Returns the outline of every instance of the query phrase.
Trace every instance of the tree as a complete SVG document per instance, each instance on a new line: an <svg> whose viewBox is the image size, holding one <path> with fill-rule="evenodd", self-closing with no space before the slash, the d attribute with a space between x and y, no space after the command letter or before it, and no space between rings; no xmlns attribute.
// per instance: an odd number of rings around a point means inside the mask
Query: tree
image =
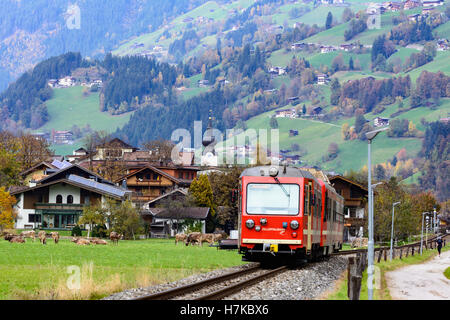
<svg viewBox="0 0 450 320"><path fill-rule="evenodd" d="M78 222L78 224L83 225L87 224L89 226L87 238L88 236L89 238L91 230L93 230L94 225L100 224L104 224L106 220L105 219L105 210L106 209L102 208L101 204L94 204L89 206L85 206L83 209L83 213Z"/></svg>
<svg viewBox="0 0 450 320"><path fill-rule="evenodd" d="M333 105L338 105L341 94L341 87L338 79L337 78L333 78L330 85L331 86L331 90L330 103Z"/></svg>
<svg viewBox="0 0 450 320"><path fill-rule="evenodd" d="M193 197L197 206L204 207L210 207L210 212L212 216L215 214L215 210L216 204L215 206L213 195L212 188L207 175L202 174L193 180L189 188L189 192Z"/></svg>
<svg viewBox="0 0 450 320"><path fill-rule="evenodd" d="M129 200L116 204L110 202L109 207L110 214L109 218L111 225L111 229L116 232L123 234L126 239L135 239L136 234L143 231L143 224L139 214L137 210Z"/></svg>
<svg viewBox="0 0 450 320"><path fill-rule="evenodd" d="M16 198L6 191L4 187L0 187L0 232L5 229L9 229L14 227L14 223L17 216L16 212L13 208L13 206L16 202Z"/></svg>
<svg viewBox="0 0 450 320"><path fill-rule="evenodd" d="M225 172L212 172L209 178L213 192L214 202L218 207L217 214L217 221L221 226L225 227L228 222L235 227L237 227L238 215L238 201L232 201L231 192L239 189L239 177L243 170L242 168L234 167L229 171Z"/></svg>
<svg viewBox="0 0 450 320"><path fill-rule="evenodd" d="M54 152L50 150L50 145L46 140L42 139L37 139L29 134L24 134L18 137L20 149L18 153L18 159L23 169L26 169L37 163L48 160L54 153Z"/></svg>
<svg viewBox="0 0 450 320"><path fill-rule="evenodd" d="M159 139L157 140L152 140L145 143L143 145L145 149L150 151L150 155L149 156L152 162L153 161L170 161L172 158L172 151L175 146L175 145L172 141L168 140Z"/></svg>
<svg viewBox="0 0 450 320"><path fill-rule="evenodd" d="M332 13L330 12L328 12L328 14L326 18L325 28L328 30L329 29L332 27L333 17Z"/></svg>
<svg viewBox="0 0 450 320"><path fill-rule="evenodd" d="M273 129L277 129L278 127L278 122L276 118L275 117L271 117L270 122L270 127Z"/></svg>

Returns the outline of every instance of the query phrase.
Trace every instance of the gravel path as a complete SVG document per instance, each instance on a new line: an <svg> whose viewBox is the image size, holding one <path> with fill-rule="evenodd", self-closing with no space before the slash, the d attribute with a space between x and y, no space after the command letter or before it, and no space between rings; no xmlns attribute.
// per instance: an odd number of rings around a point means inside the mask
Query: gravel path
<svg viewBox="0 0 450 320"><path fill-rule="evenodd" d="M225 298L228 300L297 300L313 299L319 296L327 290L333 287L334 283L339 279L342 273L347 268L347 259L342 257L332 257L326 261L315 263L311 263L275 276L246 289L232 296ZM253 264L247 264L245 265L217 270L211 272L195 275L173 282L145 288L130 289L104 298L106 300L122 300L131 299L192 283L246 268Z"/></svg>
<svg viewBox="0 0 450 320"><path fill-rule="evenodd" d="M446 268L450 266L450 251L441 252L441 256L436 256L433 259L422 264L411 265L397 270L386 273L387 284L390 292L391 297L395 300L450 300L450 280L445 277L443 273Z"/></svg>

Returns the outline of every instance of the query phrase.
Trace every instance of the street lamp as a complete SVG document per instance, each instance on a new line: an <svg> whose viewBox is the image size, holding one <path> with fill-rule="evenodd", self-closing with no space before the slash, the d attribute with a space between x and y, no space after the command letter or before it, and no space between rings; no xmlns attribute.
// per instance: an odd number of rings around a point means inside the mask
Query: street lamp
<svg viewBox="0 0 450 320"><path fill-rule="evenodd" d="M433 212L433 228L435 235L437 232L437 223L436 212L436 208L434 205Z"/></svg>
<svg viewBox="0 0 450 320"><path fill-rule="evenodd" d="M377 182L379 183L372 184L371 187L371 193L369 195L369 200L371 197L371 200L373 204L374 191L375 187L379 185L385 183L383 182ZM373 222L372 224L372 229L371 231L373 235ZM372 207L372 211L373 213L373 209ZM370 200L369 201L370 203Z"/></svg>
<svg viewBox="0 0 450 320"><path fill-rule="evenodd" d="M420 253L422 256L423 246L423 230L424 222L424 218L426 214L429 214L429 212L423 212L422 215L422 223L421 238Z"/></svg>
<svg viewBox="0 0 450 320"><path fill-rule="evenodd" d="M392 206L392 218L391 231L391 235L390 252L390 261L392 261L393 251L393 241L394 223L394 214L395 206L401 203L399 202L394 202Z"/></svg>
<svg viewBox="0 0 450 320"><path fill-rule="evenodd" d="M383 128L368 132L365 134L368 141L368 170L369 204L369 219L368 228L369 230L368 249L368 299L373 301L373 284L374 262L374 255L373 220L373 201L372 197L371 172L371 144L373 139L381 132L389 129L389 127L385 127Z"/></svg>

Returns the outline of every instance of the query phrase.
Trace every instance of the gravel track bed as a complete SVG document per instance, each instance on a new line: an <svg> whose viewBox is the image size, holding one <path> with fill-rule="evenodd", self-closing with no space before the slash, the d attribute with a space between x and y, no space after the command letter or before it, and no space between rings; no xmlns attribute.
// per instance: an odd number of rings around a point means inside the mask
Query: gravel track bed
<svg viewBox="0 0 450 320"><path fill-rule="evenodd" d="M231 286L240 282L257 276L268 271L263 269L242 276L219 283L208 286L194 292L182 296L174 297L173 300L192 300L197 298L208 294L225 288Z"/></svg>
<svg viewBox="0 0 450 320"><path fill-rule="evenodd" d="M331 289L334 284L340 277L342 273L347 267L347 258L341 257L332 257L327 260L321 262L305 264L305 265L297 268L288 270L280 274L249 287L236 294L226 297L225 300L310 300L319 296L327 290Z"/></svg>
<svg viewBox="0 0 450 320"><path fill-rule="evenodd" d="M315 263L310 263L297 268L288 270L243 290L240 292L225 298L227 300L308 300L313 299L319 296L327 290L329 290L340 277L342 273L347 267L347 257L336 256L324 261ZM256 264L249 264L211 271L211 272L194 275L177 281L144 288L129 289L104 298L104 300L126 300L163 291L193 283L247 268ZM173 298L176 299L193 299L196 297L218 289L217 285L212 286L198 291L192 294ZM230 280L226 283L241 281L245 278L254 276L257 272L240 277L239 280Z"/></svg>

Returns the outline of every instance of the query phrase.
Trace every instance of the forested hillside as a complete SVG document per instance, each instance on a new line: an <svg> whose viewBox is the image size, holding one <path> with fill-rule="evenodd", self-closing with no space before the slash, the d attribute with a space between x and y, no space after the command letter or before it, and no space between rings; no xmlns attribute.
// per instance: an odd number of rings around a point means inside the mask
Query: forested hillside
<svg viewBox="0 0 450 320"><path fill-rule="evenodd" d="M22 1L10 0L2 0L0 14L0 90L5 88L10 81L29 69L43 59L70 51L79 52L84 56L97 57L105 54L110 51L123 40L148 32L154 31L160 26L178 15L191 10L207 0L120 0L108 1L86 0L74 3L66 0L49 1L45 0Z"/></svg>

